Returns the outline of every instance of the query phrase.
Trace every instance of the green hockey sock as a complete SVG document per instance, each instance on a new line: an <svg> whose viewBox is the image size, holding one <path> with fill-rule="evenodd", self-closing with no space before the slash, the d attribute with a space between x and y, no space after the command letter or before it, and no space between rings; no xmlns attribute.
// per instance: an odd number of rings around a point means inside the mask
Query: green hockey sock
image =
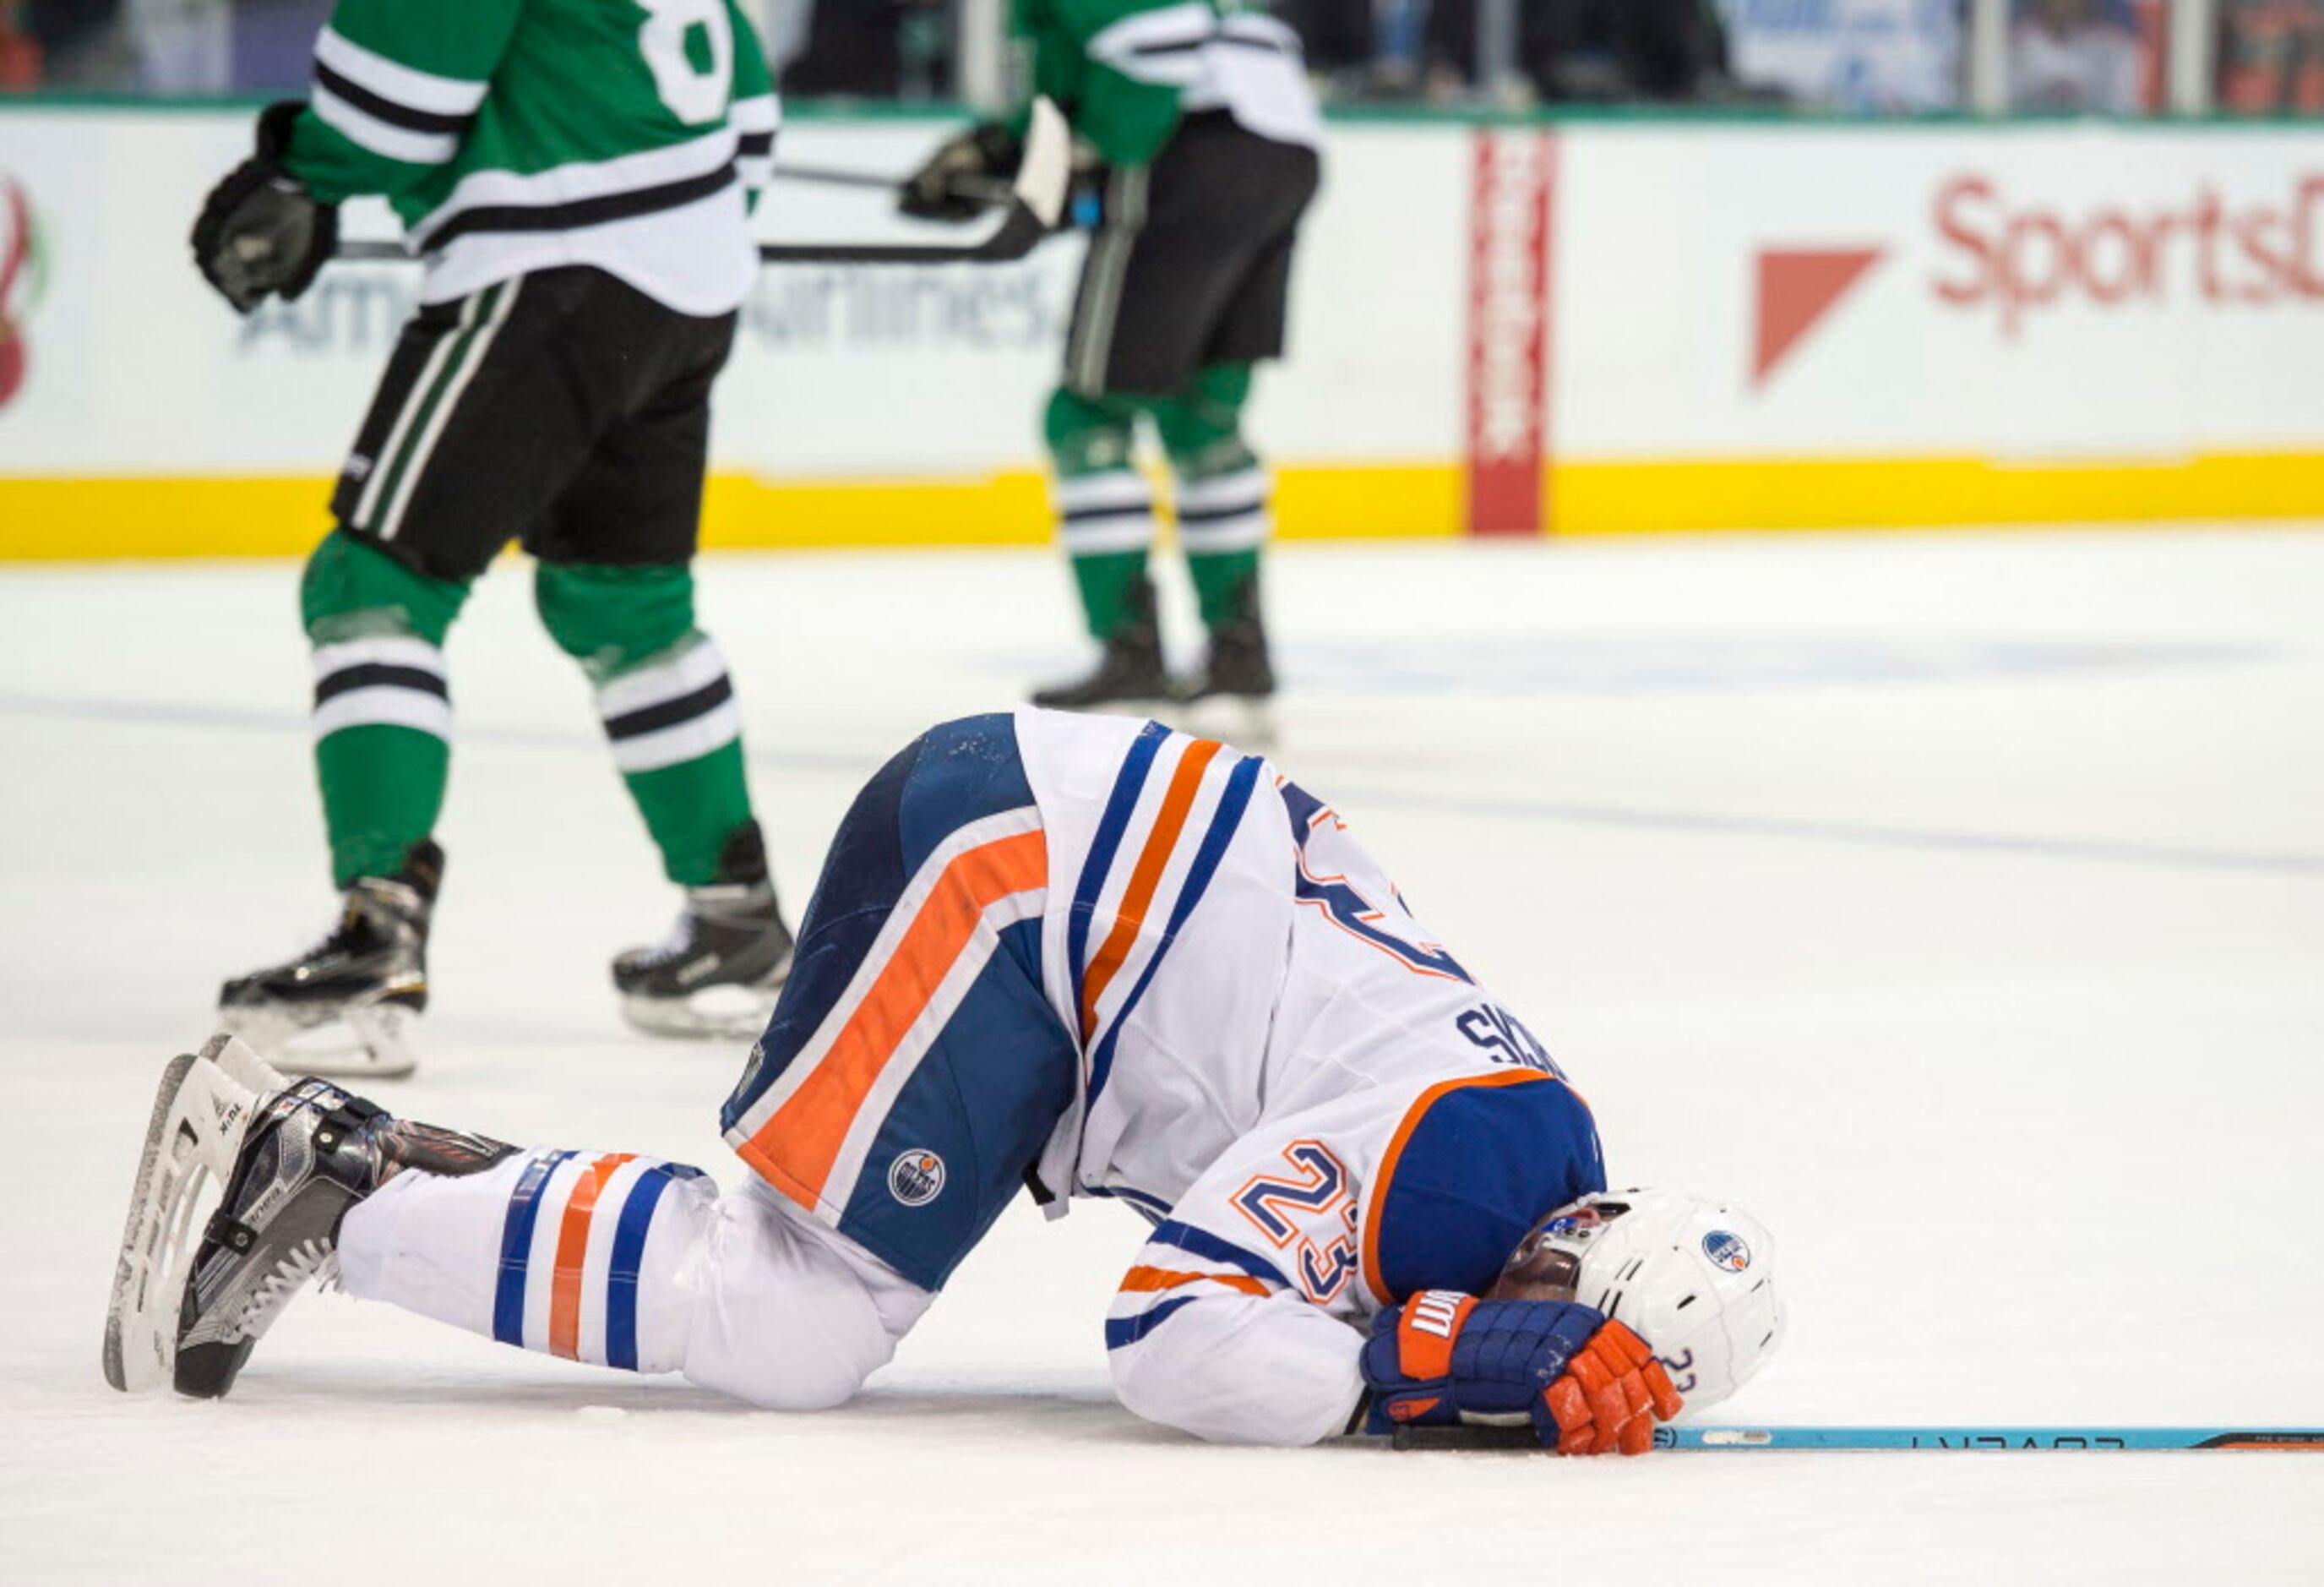
<svg viewBox="0 0 2324 1587"><path fill-rule="evenodd" d="M1146 604L1138 598L1138 592L1146 582L1148 558L1145 549L1129 552L1077 554L1072 558L1072 567L1091 634L1101 641L1107 640L1133 622L1143 620L1150 614Z"/></svg>
<svg viewBox="0 0 2324 1587"><path fill-rule="evenodd" d="M1176 476L1174 502L1181 541L1204 624L1213 628L1255 614L1256 583L1262 549L1271 531L1270 484L1266 471L1241 436L1239 420L1251 386L1251 366L1245 363L1206 365L1185 390L1153 404L1155 421Z"/></svg>
<svg viewBox="0 0 2324 1587"><path fill-rule="evenodd" d="M1198 553L1190 549L1187 555L1188 568L1196 594L1202 620L1205 626L1213 629L1256 614L1257 583L1261 552L1255 549Z"/></svg>
<svg viewBox="0 0 2324 1587"><path fill-rule="evenodd" d="M359 877L393 875L402 868L409 845L429 836L439 814L448 774L452 716L441 643L468 594L467 584L417 574L365 538L334 530L311 554L301 583L302 618L313 649L315 759L337 885L344 889Z"/></svg>
<svg viewBox="0 0 2324 1587"><path fill-rule="evenodd" d="M595 690L596 705L616 764L663 861L666 876L683 886L718 882L720 853L735 830L752 820L736 708L725 664L716 644L694 626L692 572L684 563L636 568L542 562L536 573L536 602L543 623L560 648L581 662Z"/></svg>
<svg viewBox="0 0 2324 1587"><path fill-rule="evenodd" d="M1134 594L1145 581L1148 553L1156 532L1151 487L1133 460L1137 404L1127 399L1084 396L1062 387L1053 394L1045 415L1045 435L1054 470L1052 492L1061 540L1071 559L1089 631L1101 641L1110 638L1144 612Z"/></svg>

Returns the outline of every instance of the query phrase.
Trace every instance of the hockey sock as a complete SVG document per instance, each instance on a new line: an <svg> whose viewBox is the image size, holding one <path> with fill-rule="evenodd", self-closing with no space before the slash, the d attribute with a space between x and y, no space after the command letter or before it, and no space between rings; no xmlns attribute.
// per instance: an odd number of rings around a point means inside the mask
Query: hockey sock
<svg viewBox="0 0 2324 1587"><path fill-rule="evenodd" d="M1247 363L1206 365L1184 391L1153 403L1154 419L1176 476L1175 504L1180 539L1205 625L1213 628L1249 617L1262 549L1270 533L1269 477L1240 433L1240 412L1250 391L1252 369Z"/></svg>
<svg viewBox="0 0 2324 1587"><path fill-rule="evenodd" d="M406 1170L349 1211L341 1227L338 1253L346 1289L359 1298L382 1300L510 1344L585 1361L642 1371L669 1371L683 1366L693 1302L677 1275L710 1223L717 1190L697 1169L642 1156L538 1149L521 1153L484 1172L455 1177Z"/></svg>
<svg viewBox="0 0 2324 1587"><path fill-rule="evenodd" d="M452 720L442 641L469 593L467 582L434 578L406 567L366 538L335 529L309 558L301 585L302 619L313 649L315 758L337 886L345 889L357 878L393 876L401 869L409 845L429 836L440 811L448 773Z"/></svg>
<svg viewBox="0 0 2324 1587"><path fill-rule="evenodd" d="M1053 464L1053 502L1059 523L1059 538L1071 559L1088 627L1094 638L1106 640L1137 617L1141 610L1131 595L1144 581L1148 553L1156 532L1151 488L1133 462L1137 405L1125 399L1086 397L1062 387L1052 395L1045 418L1045 437Z"/></svg>
<svg viewBox="0 0 2324 1587"><path fill-rule="evenodd" d="M381 1301L522 1348L641 1372L682 1371L694 1383L778 1409L816 1409L843 1402L880 1366L934 1297L833 1231L786 1210L761 1180L724 1197L696 1168L633 1155L531 1149L462 1177L405 1170L347 1212L336 1247L345 1289L359 1299Z"/></svg>
<svg viewBox="0 0 2324 1587"><path fill-rule="evenodd" d="M617 767L660 853L668 878L684 886L720 881L719 855L731 835L752 819L740 738L740 718L725 664L716 644L694 626L692 573L687 564L629 567L543 562L536 569L536 604L545 626L559 647L580 662L595 687L597 706Z"/></svg>

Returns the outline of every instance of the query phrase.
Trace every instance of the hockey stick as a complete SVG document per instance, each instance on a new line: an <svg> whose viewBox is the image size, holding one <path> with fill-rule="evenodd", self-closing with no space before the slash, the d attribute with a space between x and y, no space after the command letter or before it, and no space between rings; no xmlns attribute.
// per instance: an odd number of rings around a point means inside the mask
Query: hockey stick
<svg viewBox="0 0 2324 1587"><path fill-rule="evenodd" d="M2025 1450L2108 1451L2297 1450L2324 1453L2324 1429L2106 1426L1741 1427L1666 1426L1655 1428L1655 1448L1711 1451ZM1464 1426L1398 1428L1391 1440L1396 1450L1518 1450L1539 1453L1546 1451L1530 1426Z"/></svg>
<svg viewBox="0 0 2324 1587"><path fill-rule="evenodd" d="M785 163L775 166L771 179L819 185L883 190L893 195L904 186L902 179L878 173L818 166L806 166ZM996 208L1010 203L1015 196L1014 183L995 178L973 179L954 176L950 185L954 192L974 203Z"/></svg>
<svg viewBox="0 0 2324 1587"><path fill-rule="evenodd" d="M962 245L811 243L760 245L758 251L762 263L936 264L955 263L1001 263L1023 258L1055 228L1063 209L1071 176L1071 133L1060 110L1046 97L1034 101L1019 172L1009 189L1006 212L1000 226L977 243ZM415 257L403 243L379 241L342 242L335 256L339 261L407 261Z"/></svg>

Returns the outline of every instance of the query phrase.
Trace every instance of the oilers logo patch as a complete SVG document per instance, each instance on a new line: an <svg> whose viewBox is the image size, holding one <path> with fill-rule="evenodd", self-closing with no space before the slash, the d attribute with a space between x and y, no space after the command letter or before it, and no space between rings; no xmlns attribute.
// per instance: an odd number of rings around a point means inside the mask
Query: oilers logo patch
<svg viewBox="0 0 2324 1587"><path fill-rule="evenodd" d="M911 1208L926 1204L936 1198L945 1185L945 1170L942 1158L923 1149L911 1149L899 1155L892 1162L888 1174L888 1183L892 1197L901 1204Z"/></svg>
<svg viewBox="0 0 2324 1587"><path fill-rule="evenodd" d="M1715 1230L1704 1235L1702 1243L1704 1254L1712 1264L1725 1271L1739 1273L1747 1269L1750 1263L1750 1252L1745 1241L1729 1231Z"/></svg>

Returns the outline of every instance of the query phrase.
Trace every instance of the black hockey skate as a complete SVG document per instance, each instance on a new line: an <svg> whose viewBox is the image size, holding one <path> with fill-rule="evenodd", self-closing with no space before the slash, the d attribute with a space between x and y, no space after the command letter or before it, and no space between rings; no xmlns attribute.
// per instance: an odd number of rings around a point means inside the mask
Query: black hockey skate
<svg viewBox="0 0 2324 1587"><path fill-rule="evenodd" d="M338 925L322 943L295 959L225 983L218 1001L221 1025L267 1057L314 1074L393 1078L410 1074L415 1065L409 1029L429 1001L424 956L430 917L445 858L434 842L411 844L402 870L393 877L358 879L346 891Z"/></svg>
<svg viewBox="0 0 2324 1587"><path fill-rule="evenodd" d="M1273 742L1274 733L1269 704L1277 687L1258 599L1257 579L1247 580L1237 594L1237 614L1211 629L1204 669L1183 685L1179 694L1189 730L1212 734L1254 747L1265 747Z"/></svg>
<svg viewBox="0 0 2324 1587"><path fill-rule="evenodd" d="M1030 698L1036 706L1073 711L1149 710L1170 699L1173 691L1164 663L1152 585L1141 578L1130 593L1130 619L1105 639L1096 668L1084 676L1036 690Z"/></svg>
<svg viewBox="0 0 2324 1587"><path fill-rule="evenodd" d="M104 1367L114 1388L135 1392L168 1380L180 1394L212 1398L226 1394L259 1339L309 1280L334 1283L339 1227L347 1211L403 1167L451 1175L476 1172L513 1153L504 1143L406 1122L321 1079L287 1080L234 1037L221 1035L168 1066L158 1093L120 1253L105 1338ZM213 1184L224 1189L193 1250L186 1250L195 1209Z"/></svg>
<svg viewBox="0 0 2324 1587"><path fill-rule="evenodd" d="M634 1028L654 1034L704 1038L753 1038L761 1033L791 966L793 942L770 876L760 827L752 821L737 829L721 852L718 883L687 888L685 906L669 937L659 945L626 950L613 961L612 973L625 1018Z"/></svg>

